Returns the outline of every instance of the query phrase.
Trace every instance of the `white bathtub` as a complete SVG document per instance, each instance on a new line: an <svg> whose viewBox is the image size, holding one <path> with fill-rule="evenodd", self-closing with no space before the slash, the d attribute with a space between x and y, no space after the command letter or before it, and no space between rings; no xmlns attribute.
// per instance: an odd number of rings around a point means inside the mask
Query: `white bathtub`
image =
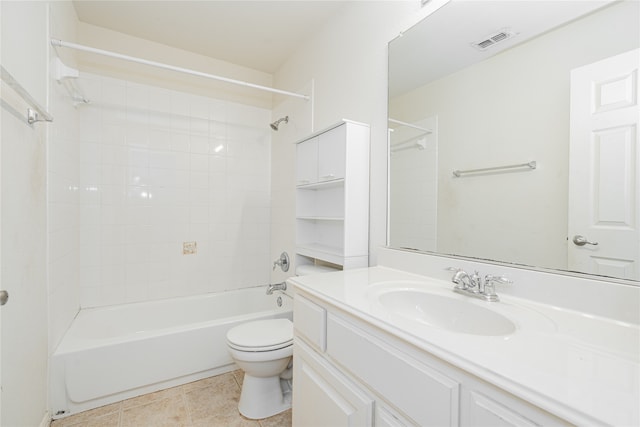
<svg viewBox="0 0 640 427"><path fill-rule="evenodd" d="M55 419L143 394L201 379L236 369L227 351L226 334L229 328L246 321L269 318L292 318L292 299L278 290L272 295L265 295L266 286L234 291L173 299L81 310L66 333L51 359L51 412ZM282 301L282 306L278 306L278 300Z"/></svg>

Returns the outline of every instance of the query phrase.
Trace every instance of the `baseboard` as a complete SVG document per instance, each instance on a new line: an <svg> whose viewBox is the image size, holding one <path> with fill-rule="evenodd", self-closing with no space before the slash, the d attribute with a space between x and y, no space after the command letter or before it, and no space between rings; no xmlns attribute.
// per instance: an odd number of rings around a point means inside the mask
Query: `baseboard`
<svg viewBox="0 0 640 427"><path fill-rule="evenodd" d="M39 427L49 427L51 422L51 416L49 412L47 411L46 410L43 418L39 425Z"/></svg>

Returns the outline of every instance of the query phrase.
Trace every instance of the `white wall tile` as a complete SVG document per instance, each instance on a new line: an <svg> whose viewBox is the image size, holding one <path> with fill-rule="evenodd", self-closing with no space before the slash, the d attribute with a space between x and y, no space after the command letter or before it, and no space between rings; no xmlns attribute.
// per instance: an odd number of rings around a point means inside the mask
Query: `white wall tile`
<svg viewBox="0 0 640 427"><path fill-rule="evenodd" d="M76 157L57 152L57 164L72 163L79 175L79 189L73 192L73 183L67 178L53 177L52 194L61 201L75 198L79 203L80 265L83 306L105 305L218 291L267 283L269 278L270 152L269 110L221 101L95 75L87 75L95 101L83 113L87 123L79 129L80 148ZM52 216L58 228L67 226L63 218L69 210L59 205ZM197 242L197 254L183 255L182 244L191 241Z"/></svg>

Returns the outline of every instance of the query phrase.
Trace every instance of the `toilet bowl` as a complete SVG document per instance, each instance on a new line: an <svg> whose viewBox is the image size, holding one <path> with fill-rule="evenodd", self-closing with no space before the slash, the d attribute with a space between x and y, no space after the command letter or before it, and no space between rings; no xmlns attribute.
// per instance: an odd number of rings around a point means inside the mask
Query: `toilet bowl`
<svg viewBox="0 0 640 427"><path fill-rule="evenodd" d="M227 342L229 353L236 363L244 372L244 377L240 399L238 406L239 412L244 416L251 419L257 419L269 417L289 409L291 405L290 367L293 351L293 323L287 319L269 319L248 322L230 329L227 333Z"/></svg>

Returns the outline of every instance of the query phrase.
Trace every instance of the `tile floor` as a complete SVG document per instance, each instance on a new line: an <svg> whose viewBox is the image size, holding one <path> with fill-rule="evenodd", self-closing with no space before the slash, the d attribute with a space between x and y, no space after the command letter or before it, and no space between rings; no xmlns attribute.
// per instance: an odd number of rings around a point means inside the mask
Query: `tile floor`
<svg viewBox="0 0 640 427"><path fill-rule="evenodd" d="M240 415L237 408L241 388L243 372L239 370L130 399L77 414L52 422L51 427L172 427L176 426L195 427L291 427L291 410L266 419L256 420L249 420Z"/></svg>

